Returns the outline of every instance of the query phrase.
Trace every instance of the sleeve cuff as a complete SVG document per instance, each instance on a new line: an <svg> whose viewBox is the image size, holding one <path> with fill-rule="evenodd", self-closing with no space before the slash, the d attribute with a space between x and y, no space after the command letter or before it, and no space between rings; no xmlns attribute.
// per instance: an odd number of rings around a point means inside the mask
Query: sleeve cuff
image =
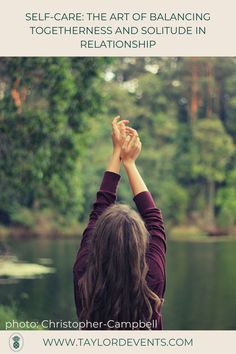
<svg viewBox="0 0 236 354"><path fill-rule="evenodd" d="M117 187L121 177L119 174L109 171L105 171L103 177L102 184L101 182L100 190L111 192L116 194Z"/></svg>
<svg viewBox="0 0 236 354"><path fill-rule="evenodd" d="M133 199L135 203L140 214L144 213L147 209L154 208L156 207L155 203L150 192L148 191L143 191L136 195Z"/></svg>

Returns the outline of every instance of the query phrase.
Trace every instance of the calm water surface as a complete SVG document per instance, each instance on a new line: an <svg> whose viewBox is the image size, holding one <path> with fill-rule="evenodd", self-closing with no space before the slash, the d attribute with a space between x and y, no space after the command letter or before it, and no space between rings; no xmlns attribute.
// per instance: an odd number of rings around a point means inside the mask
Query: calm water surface
<svg viewBox="0 0 236 354"><path fill-rule="evenodd" d="M163 315L165 329L236 329L236 241L209 242L203 242L169 241L168 246L167 271L167 285ZM55 272L44 276L40 278L20 280L14 284L7 284L1 285L0 298L0 303L6 305L14 303L21 313L21 317L28 321L48 319L59 320L76 320L73 293L72 267L77 249L79 245L79 239L33 239L29 240L8 240L8 247L12 254L16 255L20 261L39 263L45 262L55 268Z"/></svg>

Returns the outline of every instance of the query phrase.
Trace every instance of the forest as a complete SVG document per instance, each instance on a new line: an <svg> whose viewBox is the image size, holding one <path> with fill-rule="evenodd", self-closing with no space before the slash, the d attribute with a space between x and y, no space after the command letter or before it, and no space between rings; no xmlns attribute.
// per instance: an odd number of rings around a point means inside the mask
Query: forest
<svg viewBox="0 0 236 354"><path fill-rule="evenodd" d="M0 58L0 234L16 233L20 230L34 234L75 234L86 221L108 159L111 153L111 119L117 115L130 120L130 125L138 130L143 147L137 164L164 215L168 228L193 227L209 235L235 233L236 221L236 158L235 154L236 132L236 58L176 58L172 57L118 58L57 57L19 58ZM122 171L122 182L120 186L118 202L130 203L132 198L126 178Z"/></svg>

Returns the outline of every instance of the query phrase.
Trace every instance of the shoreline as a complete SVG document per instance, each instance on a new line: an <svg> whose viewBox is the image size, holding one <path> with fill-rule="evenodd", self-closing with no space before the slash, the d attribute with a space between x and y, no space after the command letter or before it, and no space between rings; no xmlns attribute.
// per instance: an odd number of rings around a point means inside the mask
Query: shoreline
<svg viewBox="0 0 236 354"><path fill-rule="evenodd" d="M7 227L0 224L0 241L8 238L15 239L49 238L51 239L66 238L76 238L82 235L83 231L86 226L86 223L79 223L64 227L55 227L55 225L47 225L42 227L38 226L34 227L20 225ZM236 231L235 229L230 232L226 234L210 235L206 232L195 226L191 225L187 226L183 225L178 226L166 228L167 236L170 240L177 241L193 241L191 242L200 241L209 242L225 240L236 240Z"/></svg>
<svg viewBox="0 0 236 354"><path fill-rule="evenodd" d="M21 239L44 238L75 238L81 235L84 229L85 225L83 224L77 224L70 227L60 228L51 227L43 228L38 227L34 228L23 226L13 226L7 227L0 225L0 240L3 240L7 238L17 239Z"/></svg>

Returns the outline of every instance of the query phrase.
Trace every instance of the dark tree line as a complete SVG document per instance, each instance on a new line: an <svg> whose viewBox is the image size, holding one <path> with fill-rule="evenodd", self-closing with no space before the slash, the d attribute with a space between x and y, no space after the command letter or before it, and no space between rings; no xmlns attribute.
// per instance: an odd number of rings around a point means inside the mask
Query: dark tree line
<svg viewBox="0 0 236 354"><path fill-rule="evenodd" d="M46 211L66 223L86 219L110 151L110 120L117 114L129 119L134 128L138 129L143 143L143 151L138 163L139 168L145 175L148 184L164 213L169 224L194 223L210 231L217 227L230 228L236 224L236 182L235 151L236 129L236 58L44 58L0 58L0 215L2 223L30 223L33 212L42 213ZM119 197L121 202L130 202L131 197L127 184L122 183Z"/></svg>

